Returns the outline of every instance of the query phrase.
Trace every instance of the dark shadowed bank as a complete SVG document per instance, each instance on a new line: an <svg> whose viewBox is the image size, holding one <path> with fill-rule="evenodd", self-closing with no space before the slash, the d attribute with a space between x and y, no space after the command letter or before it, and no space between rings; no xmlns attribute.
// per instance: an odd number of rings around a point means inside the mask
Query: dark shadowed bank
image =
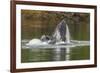
<svg viewBox="0 0 100 73"><path fill-rule="evenodd" d="M63 19L65 19L67 24L68 24L72 38L78 40L89 40L90 35L89 37L90 31L89 33L90 27L90 14L88 13L81 13L61 12L46 11L42 11L26 10L22 10L21 13L21 18L22 22L21 20L22 26L22 39L29 39L36 38L40 38L40 36L44 34L51 35L54 31L55 28L59 22Z"/></svg>

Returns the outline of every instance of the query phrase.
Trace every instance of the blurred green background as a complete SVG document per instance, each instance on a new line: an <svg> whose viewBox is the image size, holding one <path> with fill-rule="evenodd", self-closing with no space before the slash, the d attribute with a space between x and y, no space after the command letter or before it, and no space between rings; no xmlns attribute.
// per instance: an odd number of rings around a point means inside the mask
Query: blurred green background
<svg viewBox="0 0 100 73"><path fill-rule="evenodd" d="M60 12L46 11L42 11L26 10L21 10L21 22L22 26L21 24L22 28L21 26L22 32L21 31L22 37L22 39L27 39L38 38L42 37L40 36L44 34L51 35L53 35L51 34L55 31L54 30L59 22L63 19L65 19L67 24L68 24L70 31L72 39L79 40L89 40L90 28L89 29L90 25L89 26L90 22L90 14L88 13L82 13L66 12Z"/></svg>

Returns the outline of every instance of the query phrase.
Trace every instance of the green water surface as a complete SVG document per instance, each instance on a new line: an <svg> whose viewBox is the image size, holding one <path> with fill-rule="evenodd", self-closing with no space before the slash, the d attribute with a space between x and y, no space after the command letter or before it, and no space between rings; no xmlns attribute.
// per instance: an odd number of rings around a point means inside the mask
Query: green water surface
<svg viewBox="0 0 100 73"><path fill-rule="evenodd" d="M43 34L51 36L55 30L56 26L60 23L62 19L66 19L65 20L69 28L70 33L71 35L71 39L75 40L88 41L90 40L90 14L88 13L69 12L63 12L51 11L47 11L31 10L21 10L21 40L27 39L30 40L34 38L36 38L40 39ZM40 62L53 61L57 61L74 60L85 60L90 59L90 47L88 46L82 46L78 47L70 48L70 52L68 54L67 51L68 48L60 48L58 53L56 50L56 48L40 48L42 49L36 48L32 48L28 49L22 48L21 51L21 61L22 63L31 62ZM70 58L67 58L68 57Z"/></svg>

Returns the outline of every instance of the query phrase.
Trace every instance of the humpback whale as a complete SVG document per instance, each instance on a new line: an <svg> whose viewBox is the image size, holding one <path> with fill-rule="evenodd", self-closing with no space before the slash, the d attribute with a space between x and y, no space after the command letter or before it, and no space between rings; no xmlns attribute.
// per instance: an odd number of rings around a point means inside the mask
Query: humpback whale
<svg viewBox="0 0 100 73"><path fill-rule="evenodd" d="M65 20L63 19L57 26L54 32L53 37L54 39L55 37L56 42L58 42L62 41L68 43L70 43L70 34L68 26Z"/></svg>
<svg viewBox="0 0 100 73"><path fill-rule="evenodd" d="M42 44L40 45L44 44L42 45L47 44L68 44L72 42L70 42L71 38L70 40L70 34L68 26L65 20L64 19L58 24L57 25L52 35L51 36L47 35L42 35L40 39L36 39L36 38L29 41L30 42L26 45L31 45Z"/></svg>
<svg viewBox="0 0 100 73"><path fill-rule="evenodd" d="M41 37L41 41L48 41L49 44L52 44L63 43L61 44L66 43L70 43L70 34L68 26L65 20L63 19L56 27L52 35L53 36L44 35Z"/></svg>

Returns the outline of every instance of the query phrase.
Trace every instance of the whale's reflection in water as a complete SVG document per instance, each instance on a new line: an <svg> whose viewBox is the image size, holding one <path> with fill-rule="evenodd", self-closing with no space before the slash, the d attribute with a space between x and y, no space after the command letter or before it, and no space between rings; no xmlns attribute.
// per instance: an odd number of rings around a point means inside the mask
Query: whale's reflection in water
<svg viewBox="0 0 100 73"><path fill-rule="evenodd" d="M89 47L89 42L83 41L81 44L78 40L79 43L74 44L60 45L40 45L36 46L38 45L35 45L31 46L33 45L29 46L25 45L28 41L24 41L26 40L22 41L22 47L21 51L22 49L21 54L22 52L21 57L21 62L25 63L26 62L41 62L56 61L61 61L76 60L85 60L90 58L90 47L89 49L90 45Z"/></svg>

